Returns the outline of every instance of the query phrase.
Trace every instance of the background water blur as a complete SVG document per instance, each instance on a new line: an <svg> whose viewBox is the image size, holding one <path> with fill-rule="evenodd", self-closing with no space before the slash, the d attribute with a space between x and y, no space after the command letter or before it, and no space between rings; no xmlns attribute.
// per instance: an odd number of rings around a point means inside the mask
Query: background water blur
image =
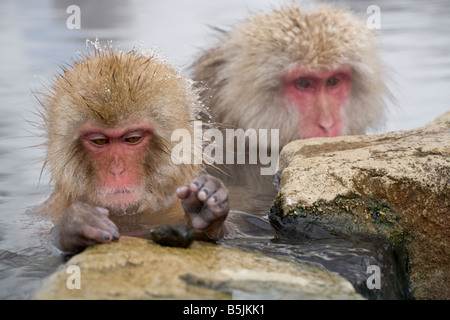
<svg viewBox="0 0 450 320"><path fill-rule="evenodd" d="M112 40L113 45L128 50L134 46L155 47L174 63L185 68L198 57L202 49L210 47L215 41L214 31L207 26L218 26L226 29L248 16L249 12L270 8L288 1L238 0L217 1L195 0L188 1L174 0L163 1L115 0L90 1L54 0L23 1L0 0L0 249L0 299L28 299L32 291L60 262L58 256L49 250L39 235L40 229L48 229L49 225L27 213L28 209L40 203L49 193L46 176L39 180L44 150L37 148L28 148L43 142L40 138L32 138L30 132L37 132L29 123L38 120L33 112L37 104L32 92L40 90L52 73L58 71L58 66L69 61L77 52L86 50L86 39ZM421 1L348 0L334 2L337 6L351 9L365 20L371 15L366 12L368 5L378 5L381 10L381 30L377 30L382 48L382 58L392 70L392 78L389 82L399 106L391 106L390 116L385 127L378 132L411 129L424 125L450 109L450 0ZM69 30L66 26L66 21L70 14L66 13L67 6L77 4L81 9L81 30ZM316 5L321 1L301 1L305 6Z"/></svg>

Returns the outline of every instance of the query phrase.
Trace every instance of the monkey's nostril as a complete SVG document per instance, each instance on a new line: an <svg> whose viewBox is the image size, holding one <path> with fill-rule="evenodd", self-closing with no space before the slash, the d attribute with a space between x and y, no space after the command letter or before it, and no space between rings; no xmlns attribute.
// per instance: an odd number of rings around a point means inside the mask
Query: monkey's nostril
<svg viewBox="0 0 450 320"><path fill-rule="evenodd" d="M121 176L124 173L125 169L124 171L123 167L112 167L110 170L111 174L117 177Z"/></svg>
<svg viewBox="0 0 450 320"><path fill-rule="evenodd" d="M323 130L328 131L333 127L334 123L334 121L332 117L330 116L322 116L319 120L318 124Z"/></svg>

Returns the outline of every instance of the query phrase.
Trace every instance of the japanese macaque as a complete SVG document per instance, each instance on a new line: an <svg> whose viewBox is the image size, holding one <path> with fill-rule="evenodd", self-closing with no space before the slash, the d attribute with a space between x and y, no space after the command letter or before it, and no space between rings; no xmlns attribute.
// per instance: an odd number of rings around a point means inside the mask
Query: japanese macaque
<svg viewBox="0 0 450 320"><path fill-rule="evenodd" d="M52 232L59 248L68 252L77 252L90 245L117 240L122 234L149 237L149 226L176 224L191 225L196 231L198 239L219 239L225 232L224 222L229 211L228 191L219 179L202 173L202 167L194 164L174 164L171 160L171 150L179 142L171 141L171 134L176 129L185 129L192 134L194 120L203 107L190 80L181 76L170 66L152 54L148 55L134 51L123 53L110 49L84 55L56 77L49 91L40 101L43 108L42 114L47 141L47 153L44 166L49 172L55 190L40 209L59 220Z"/></svg>
<svg viewBox="0 0 450 320"><path fill-rule="evenodd" d="M329 137L343 135L363 134L369 129L375 129L382 123L385 109L385 101L390 95L383 78L384 68L377 54L377 46L374 33L353 13L323 5L312 11L301 10L296 4L265 13L257 14L228 32L224 32L219 44L202 55L193 66L193 79L202 83L208 90L202 91L202 99L209 109L214 121L222 124L226 127L248 129L279 129L279 148L292 140L316 137Z"/></svg>

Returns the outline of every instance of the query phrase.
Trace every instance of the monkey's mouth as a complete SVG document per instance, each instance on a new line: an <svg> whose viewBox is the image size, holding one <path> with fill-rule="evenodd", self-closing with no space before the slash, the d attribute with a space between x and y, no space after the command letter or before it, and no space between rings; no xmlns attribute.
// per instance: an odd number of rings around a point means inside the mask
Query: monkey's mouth
<svg viewBox="0 0 450 320"><path fill-rule="evenodd" d="M119 188L117 189L112 189L104 190L99 194L101 202L108 206L117 207L122 207L132 205L138 201L139 201L140 195L139 188Z"/></svg>
<svg viewBox="0 0 450 320"><path fill-rule="evenodd" d="M111 196L122 195L133 194L138 193L140 188L135 186L125 186L121 185L123 186L100 186L98 190L100 195L106 197Z"/></svg>
<svg viewBox="0 0 450 320"><path fill-rule="evenodd" d="M135 190L133 189L119 189L121 190L116 190L106 193L106 196L111 196L125 194L131 194L135 192Z"/></svg>

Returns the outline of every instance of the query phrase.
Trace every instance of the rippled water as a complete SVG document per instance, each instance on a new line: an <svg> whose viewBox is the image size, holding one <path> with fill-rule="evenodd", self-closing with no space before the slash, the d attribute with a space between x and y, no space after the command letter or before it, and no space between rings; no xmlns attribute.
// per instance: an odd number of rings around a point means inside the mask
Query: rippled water
<svg viewBox="0 0 450 320"><path fill-rule="evenodd" d="M59 0L23 1L0 1L0 258L0 299L28 299L44 277L56 269L61 262L61 257L52 250L40 233L51 228L48 223L29 213L29 209L41 202L50 193L45 176L40 179L43 149L29 147L42 143L41 139L32 137L30 131L37 132L27 121L37 121L33 111L37 104L32 92L41 90L49 76L58 70L58 65L68 61L78 52L86 49L86 39L112 40L114 45L128 50L135 46L156 47L175 63L182 67L187 66L198 56L201 50L208 47L215 41L214 33L208 26L227 27L245 18L249 11L256 11L284 1L251 1L231 0L223 2L213 2L204 0L186 1L120 1L116 0L90 1ZM381 30L378 31L383 48L382 57L392 70L392 78L389 82L399 105L391 108L391 115L383 131L411 129L424 125L450 108L450 3L446 1L337 1L337 5L352 9L363 18L368 17L366 10L369 5L377 4L381 10ZM343 275L357 286L365 280L365 266L369 264L391 265L391 251L382 244L341 239L324 239L289 241L274 238L271 230L263 220L258 220L257 227L240 238L225 240L226 244L242 246L315 262ZM66 26L66 7L75 3L81 7L81 30L68 30ZM255 203L260 213L267 202ZM317 1L304 1L305 4L317 4Z"/></svg>
<svg viewBox="0 0 450 320"><path fill-rule="evenodd" d="M404 273L401 266L403 262L391 245L374 239L346 238L328 233L325 229L308 222L302 222L302 235L294 238L281 235L274 231L265 217L257 217L233 211L229 219L240 221L240 226L245 226L238 237L225 239L222 245L230 245L257 251L272 255L289 257L295 260L319 265L346 278L355 287L356 291L369 299L410 299L410 289ZM369 266L379 266L382 274L380 290L368 290L367 285L367 280L371 274L367 271Z"/></svg>

